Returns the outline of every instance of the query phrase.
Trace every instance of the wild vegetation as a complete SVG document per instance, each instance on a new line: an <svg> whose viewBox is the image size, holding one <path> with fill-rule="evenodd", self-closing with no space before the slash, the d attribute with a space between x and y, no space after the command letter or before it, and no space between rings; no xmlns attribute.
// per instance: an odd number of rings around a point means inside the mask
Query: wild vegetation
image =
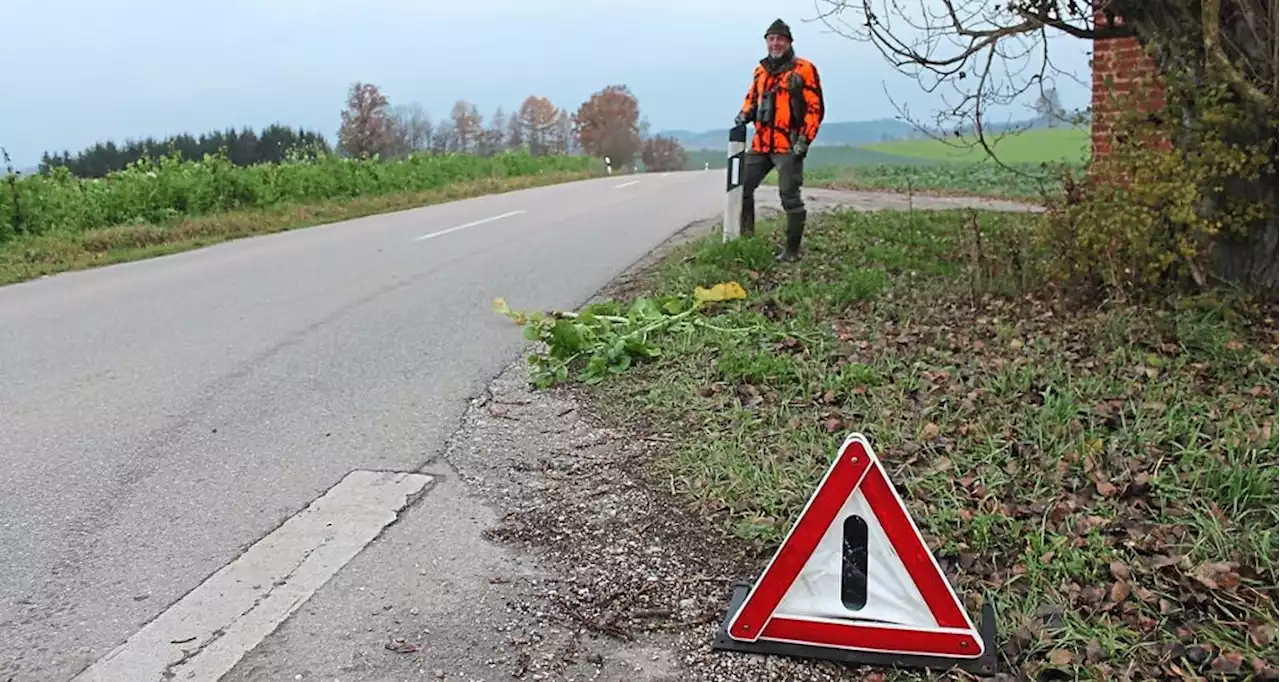
<svg viewBox="0 0 1280 682"><path fill-rule="evenodd" d="M1275 40L1274 14L1255 2L1109 2L1126 20L1118 25L1099 4L1076 12L1049 0L1018 2L991 9L944 0L941 27L905 14L911 3L827 3L860 17L835 28L854 26L889 54L941 80L968 78L970 98L958 109L977 126L967 143L984 148L980 111L1017 87L1000 88L984 65L1002 60L997 44L1059 31L1082 37L1135 37L1149 52L1163 88L1160 103L1128 101L1102 123L1115 134L1104 157L1066 175L1043 215L978 211L835 212L814 216L800 265L780 265L772 259L781 240L776 224L725 245L716 234L672 252L618 300L598 303L573 317L545 313L530 362L542 383L578 382L592 409L665 445L650 463L651 484L671 490L719 530L757 547L760 562L727 579L752 579L787 530L848 431L871 437L929 545L974 614L984 597L997 606L1001 679L1278 679L1277 590L1280 539L1277 398ZM972 40L955 55L918 55L894 35L893 20ZM689 313L688 293L716 287L735 294ZM922 679L911 672L850 673L849 679ZM966 26L959 18L980 16L999 30ZM535 317L517 306L501 310L521 322ZM1138 83L1118 88L1140 96Z"/></svg>
<svg viewBox="0 0 1280 682"><path fill-rule="evenodd" d="M652 465L652 484L671 490L720 529L756 546L761 562L777 545L848 431L862 431L871 437L928 541L975 615L982 597L997 605L1004 679L1070 678L1148 680L1232 672L1275 676L1278 518L1276 317L1256 310L1247 315L1211 297L1156 307L1119 303L1080 308L1048 284L1047 245L1037 241L1038 216L973 211L864 213L850 211L817 218L800 267L779 267L772 257L781 240L771 223L758 237L722 244L717 234L669 254L628 299L603 301L570 316L499 309L525 324L546 349L530 353L534 380L542 385L582 381L589 404L616 423L669 443ZM752 577L758 566L743 566L739 579Z"/></svg>

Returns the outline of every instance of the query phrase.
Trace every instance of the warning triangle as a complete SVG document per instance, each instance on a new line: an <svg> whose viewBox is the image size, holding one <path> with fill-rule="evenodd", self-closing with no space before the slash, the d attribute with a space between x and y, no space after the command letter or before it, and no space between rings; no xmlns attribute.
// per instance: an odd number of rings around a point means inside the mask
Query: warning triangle
<svg viewBox="0 0 1280 682"><path fill-rule="evenodd" d="M849 436L769 564L724 624L724 648L751 652L750 644L778 643L886 655L896 662L911 664L900 657L924 656L933 661L987 659L989 638L979 633L931 552L867 439L860 432ZM841 656L847 660L861 660L854 656Z"/></svg>

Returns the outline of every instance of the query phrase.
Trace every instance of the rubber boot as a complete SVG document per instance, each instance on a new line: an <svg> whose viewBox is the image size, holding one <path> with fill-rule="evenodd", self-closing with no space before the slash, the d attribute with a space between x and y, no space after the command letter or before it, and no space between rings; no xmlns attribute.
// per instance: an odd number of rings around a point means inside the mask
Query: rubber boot
<svg viewBox="0 0 1280 682"><path fill-rule="evenodd" d="M752 237L755 233L755 203L753 197L749 198L744 195L744 198L740 215L740 237Z"/></svg>
<svg viewBox="0 0 1280 682"><path fill-rule="evenodd" d="M791 262L799 259L799 252L806 221L806 212L801 212L786 214L786 237L785 248L775 259L781 262Z"/></svg>

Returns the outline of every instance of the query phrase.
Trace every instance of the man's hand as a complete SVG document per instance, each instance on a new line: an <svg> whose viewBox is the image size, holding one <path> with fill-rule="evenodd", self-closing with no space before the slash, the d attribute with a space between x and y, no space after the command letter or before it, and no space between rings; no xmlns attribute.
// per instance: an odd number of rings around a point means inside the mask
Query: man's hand
<svg viewBox="0 0 1280 682"><path fill-rule="evenodd" d="M802 159L806 156L809 149L809 142L803 138L798 138L793 144L790 151L792 155Z"/></svg>
<svg viewBox="0 0 1280 682"><path fill-rule="evenodd" d="M751 114L747 112L739 112L734 120L734 127L744 126L750 122L752 118Z"/></svg>

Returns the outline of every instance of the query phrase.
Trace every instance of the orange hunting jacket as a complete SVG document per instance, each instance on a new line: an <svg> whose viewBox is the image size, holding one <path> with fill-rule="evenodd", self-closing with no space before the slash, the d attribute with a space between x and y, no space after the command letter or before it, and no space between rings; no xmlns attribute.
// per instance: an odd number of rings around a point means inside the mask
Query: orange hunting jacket
<svg viewBox="0 0 1280 682"><path fill-rule="evenodd" d="M752 150L761 153L787 153L797 135L810 143L816 138L825 113L823 92L818 72L815 66L807 60L793 56L773 70L769 70L767 58L754 67L752 83L744 99L741 110L754 121L755 131L751 146ZM772 116L759 104L771 95L773 101Z"/></svg>

